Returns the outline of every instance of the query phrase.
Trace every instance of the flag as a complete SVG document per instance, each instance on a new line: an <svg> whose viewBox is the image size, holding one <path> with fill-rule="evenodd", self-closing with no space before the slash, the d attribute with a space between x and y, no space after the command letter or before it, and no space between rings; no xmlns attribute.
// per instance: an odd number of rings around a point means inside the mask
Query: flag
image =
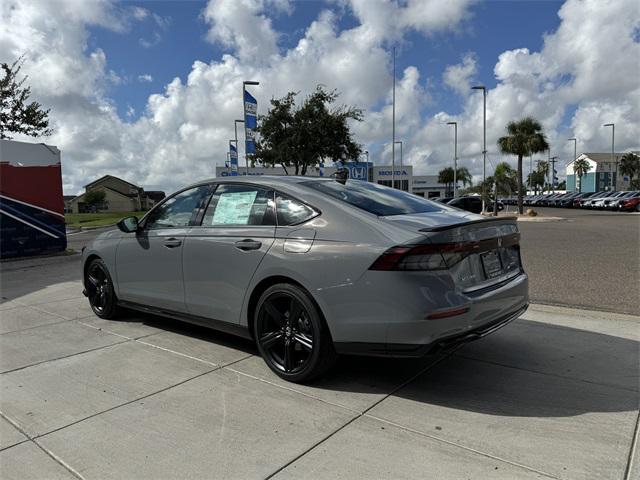
<svg viewBox="0 0 640 480"><path fill-rule="evenodd" d="M238 174L238 158L237 147L230 142L229 144L230 154L230 163L231 169L230 176L237 176Z"/></svg>
<svg viewBox="0 0 640 480"><path fill-rule="evenodd" d="M255 137L257 125L257 101L250 93L245 90L244 93L244 114L245 136L245 151L247 155L254 154L255 152Z"/></svg>

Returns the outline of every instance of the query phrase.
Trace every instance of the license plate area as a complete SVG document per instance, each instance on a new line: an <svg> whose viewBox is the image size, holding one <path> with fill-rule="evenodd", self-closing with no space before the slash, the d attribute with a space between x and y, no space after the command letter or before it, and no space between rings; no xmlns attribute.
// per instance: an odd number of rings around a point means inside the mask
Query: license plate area
<svg viewBox="0 0 640 480"><path fill-rule="evenodd" d="M488 280L499 276L503 273L503 268L501 259L498 250L494 249L495 250L490 250L481 254L481 261L485 276Z"/></svg>

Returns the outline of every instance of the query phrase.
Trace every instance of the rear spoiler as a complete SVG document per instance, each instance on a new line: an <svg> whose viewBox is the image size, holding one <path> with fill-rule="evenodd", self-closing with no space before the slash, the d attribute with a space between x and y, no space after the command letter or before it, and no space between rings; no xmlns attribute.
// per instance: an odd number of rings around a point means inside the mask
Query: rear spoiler
<svg viewBox="0 0 640 480"><path fill-rule="evenodd" d="M423 232L439 232L467 226L474 225L489 223L493 223L505 221L511 221L509 222L517 221L517 217L513 216L507 217L492 217L475 220L447 225L430 227L423 228L418 231Z"/></svg>

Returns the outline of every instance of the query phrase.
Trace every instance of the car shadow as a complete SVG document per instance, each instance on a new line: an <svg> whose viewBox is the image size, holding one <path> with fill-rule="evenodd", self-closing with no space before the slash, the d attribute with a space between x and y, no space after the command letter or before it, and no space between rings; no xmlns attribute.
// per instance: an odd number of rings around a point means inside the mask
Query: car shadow
<svg viewBox="0 0 640 480"><path fill-rule="evenodd" d="M639 402L638 384L640 343L634 340L590 331L524 320L519 320L494 334L451 351L434 353L418 359L400 359L373 357L342 356L332 370L322 378L299 388L308 388L358 394L377 394L390 395L425 404L497 416L526 417L564 417L596 412L624 412L637 410ZM248 354L259 354L252 341L202 327L151 315L137 317L151 326L243 351ZM263 376L271 382L276 379L264 366Z"/></svg>

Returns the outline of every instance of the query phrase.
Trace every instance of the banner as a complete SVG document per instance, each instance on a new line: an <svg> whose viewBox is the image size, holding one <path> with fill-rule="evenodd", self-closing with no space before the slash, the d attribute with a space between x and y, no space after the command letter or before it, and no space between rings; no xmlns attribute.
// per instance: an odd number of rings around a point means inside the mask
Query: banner
<svg viewBox="0 0 640 480"><path fill-rule="evenodd" d="M245 151L247 155L255 154L255 139L257 124L257 101L250 93L245 90L244 93L244 114L245 136Z"/></svg>
<svg viewBox="0 0 640 480"><path fill-rule="evenodd" d="M237 176L238 174L238 157L237 148L234 144L230 142L229 144L230 154L230 165L231 169L230 176Z"/></svg>

